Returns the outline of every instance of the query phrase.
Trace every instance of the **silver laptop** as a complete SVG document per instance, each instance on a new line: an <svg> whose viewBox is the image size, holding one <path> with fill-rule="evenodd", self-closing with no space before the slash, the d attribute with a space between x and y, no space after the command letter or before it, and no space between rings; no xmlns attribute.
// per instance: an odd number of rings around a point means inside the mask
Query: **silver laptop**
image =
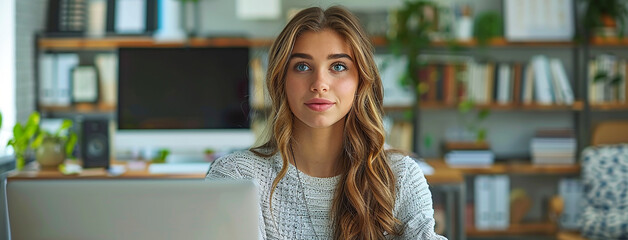
<svg viewBox="0 0 628 240"><path fill-rule="evenodd" d="M13 240L30 239L131 239L135 240L150 239L259 239L258 216L259 209L257 189L252 182L244 181L163 180L128 179L126 180L8 180L6 188L9 214L10 233Z"/></svg>

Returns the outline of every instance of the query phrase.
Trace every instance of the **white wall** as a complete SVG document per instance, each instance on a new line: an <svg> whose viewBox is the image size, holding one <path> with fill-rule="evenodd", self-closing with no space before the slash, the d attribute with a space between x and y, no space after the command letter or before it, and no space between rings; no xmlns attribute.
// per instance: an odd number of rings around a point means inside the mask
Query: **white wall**
<svg viewBox="0 0 628 240"><path fill-rule="evenodd" d="M14 125L16 117L15 84L15 4L14 0L2 0L0 3L0 36L2 36L0 39L0 111L3 116L2 128L0 130L0 156L5 154L5 147L8 140L12 134L12 126Z"/></svg>

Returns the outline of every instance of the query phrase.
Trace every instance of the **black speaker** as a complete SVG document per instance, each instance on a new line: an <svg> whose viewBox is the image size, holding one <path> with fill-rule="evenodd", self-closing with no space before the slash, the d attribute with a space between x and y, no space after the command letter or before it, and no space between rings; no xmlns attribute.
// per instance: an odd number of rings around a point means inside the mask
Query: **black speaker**
<svg viewBox="0 0 628 240"><path fill-rule="evenodd" d="M80 151L83 159L83 168L90 168L103 167L108 169L110 160L109 131L109 124L108 120L98 119L85 119L82 124L82 138Z"/></svg>

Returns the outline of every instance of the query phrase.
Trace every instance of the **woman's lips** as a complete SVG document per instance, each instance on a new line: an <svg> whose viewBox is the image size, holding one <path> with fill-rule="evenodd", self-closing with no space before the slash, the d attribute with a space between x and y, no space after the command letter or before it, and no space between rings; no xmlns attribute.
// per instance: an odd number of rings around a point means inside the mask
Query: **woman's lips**
<svg viewBox="0 0 628 240"><path fill-rule="evenodd" d="M333 103L306 103L305 105L311 109L315 111L319 111L320 112L324 111L328 109L334 105Z"/></svg>
<svg viewBox="0 0 628 240"><path fill-rule="evenodd" d="M326 99L319 98L315 98L306 102L305 105L311 109L315 111L321 112L326 110L332 107L335 103Z"/></svg>

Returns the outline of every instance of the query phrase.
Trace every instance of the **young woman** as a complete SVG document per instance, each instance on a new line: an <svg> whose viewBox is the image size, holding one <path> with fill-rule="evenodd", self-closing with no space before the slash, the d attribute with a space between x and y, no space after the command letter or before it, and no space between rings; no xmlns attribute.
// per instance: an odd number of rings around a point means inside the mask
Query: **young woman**
<svg viewBox="0 0 628 240"><path fill-rule="evenodd" d="M253 180L260 188L260 235L265 239L445 239L435 234L431 194L421 169L411 158L384 150L385 135L382 123L383 97L382 83L373 56L373 46L354 15L342 7L332 7L326 10L315 7L301 10L286 26L270 48L267 84L272 102L267 138L257 147L225 156L214 163L207 174L207 179L228 178Z"/></svg>

